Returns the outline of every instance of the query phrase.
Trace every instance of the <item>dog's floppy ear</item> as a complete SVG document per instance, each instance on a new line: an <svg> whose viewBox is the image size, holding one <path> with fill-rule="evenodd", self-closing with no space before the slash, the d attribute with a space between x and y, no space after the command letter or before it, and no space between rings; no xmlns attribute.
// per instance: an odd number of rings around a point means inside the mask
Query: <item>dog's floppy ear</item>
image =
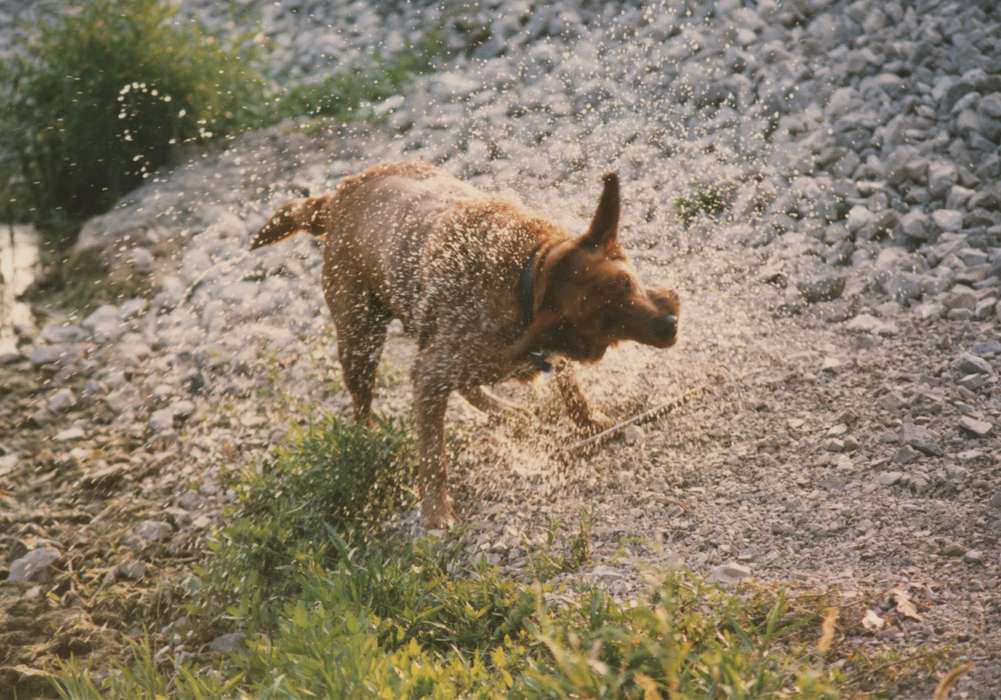
<svg viewBox="0 0 1001 700"><path fill-rule="evenodd" d="M618 250L617 236L620 213L620 192L618 174L610 171L603 176L604 187L597 207L588 230L580 239L580 245L593 249L604 248L610 252Z"/></svg>
<svg viewBox="0 0 1001 700"><path fill-rule="evenodd" d="M317 236L324 235L327 231L327 222L324 213L324 207L329 201L329 196L320 196L294 200L283 205L257 233L252 237L250 246L251 250L280 241L300 231L304 231Z"/></svg>

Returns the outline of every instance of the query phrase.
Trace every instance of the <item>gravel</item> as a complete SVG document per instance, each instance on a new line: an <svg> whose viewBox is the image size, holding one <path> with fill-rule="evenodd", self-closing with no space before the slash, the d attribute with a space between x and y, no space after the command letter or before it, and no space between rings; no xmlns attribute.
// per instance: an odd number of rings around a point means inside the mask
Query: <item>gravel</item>
<svg viewBox="0 0 1001 700"><path fill-rule="evenodd" d="M618 168L624 185L623 241L644 279L678 287L686 305L679 346L670 352L623 345L580 375L600 408L618 420L701 385L708 393L584 461L563 464L556 448L577 439L564 422L539 425L530 436L486 420L457 398L450 404L449 424L470 437L450 475L463 518L496 563L519 575L532 542L554 517L570 523L585 511L594 519L592 577L626 598L643 587L642 575L618 561L625 539L644 541L644 567L677 562L716 579L781 581L859 593L907 584L922 592L922 619L893 632L905 643L951 644L975 662L955 691L982 698L1001 694L1001 543L1001 456L999 365L1001 361L1001 76L1001 20L989 3L800 1L743 6L733 1L700 5L690 18L674 9L568 3L555 12L489 3L464 10L491 30L481 45L429 3L278 3L248 1L234 21L267 37L275 77L290 81L320 79L380 37L407 42L442 20L447 44L464 49L444 67L380 106L382 124L317 125L289 122L184 160L85 225L80 244L149 275L155 289L148 299L121 299L82 318L58 318L4 360L1 379L13 388L1 409L0 450L18 454L12 477L38 485L15 494L21 512L49 506L62 487L66 520L53 519L28 538L99 531L104 519L82 526L71 520L81 472L99 448L114 477L81 482L99 514L110 492L137 504L119 527L142 543L158 543L157 566L203 551L205 534L225 501L218 466L251 464L283 436L292 413L284 397L336 411L348 411L319 284L320 256L308 236L244 256L248 237L282 201L304 188L321 193L345 174L389 158L425 157L482 188L522 199L574 231L583 229L602 171ZM375 407L394 416L410 408L406 374L415 347L392 326ZM682 222L674 203L707 184L726 194L725 212ZM505 396L538 406L550 390L537 384L498 388ZM216 2L184 2L181 12L226 26ZM92 553L81 569L114 566ZM148 565L136 585L159 578Z"/></svg>

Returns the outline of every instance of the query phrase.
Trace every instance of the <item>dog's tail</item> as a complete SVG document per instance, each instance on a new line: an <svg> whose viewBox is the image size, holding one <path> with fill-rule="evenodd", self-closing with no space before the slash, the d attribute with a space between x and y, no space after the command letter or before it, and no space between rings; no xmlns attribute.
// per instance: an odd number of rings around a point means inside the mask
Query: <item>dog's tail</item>
<svg viewBox="0 0 1001 700"><path fill-rule="evenodd" d="M308 197L291 201L283 205L251 239L250 248L251 250L280 241L301 231L305 231L315 236L321 236L327 233L329 229L330 195L316 197Z"/></svg>

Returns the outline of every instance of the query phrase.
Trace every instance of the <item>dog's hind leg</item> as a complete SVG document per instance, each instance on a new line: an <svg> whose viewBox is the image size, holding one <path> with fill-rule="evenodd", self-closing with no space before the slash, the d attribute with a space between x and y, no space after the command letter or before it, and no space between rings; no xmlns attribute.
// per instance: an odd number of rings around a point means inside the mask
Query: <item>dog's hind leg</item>
<svg viewBox="0 0 1001 700"><path fill-rule="evenodd" d="M371 409L376 371L385 341L390 317L378 304L370 300L366 303L364 295L360 295L357 301L348 308L332 307L337 334L338 352L346 386L351 394L356 422L372 423Z"/></svg>

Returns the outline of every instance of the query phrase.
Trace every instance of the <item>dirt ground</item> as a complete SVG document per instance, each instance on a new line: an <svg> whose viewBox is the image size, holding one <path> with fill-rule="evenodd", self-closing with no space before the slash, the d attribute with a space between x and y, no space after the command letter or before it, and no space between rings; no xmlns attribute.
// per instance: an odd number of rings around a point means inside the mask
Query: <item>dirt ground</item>
<svg viewBox="0 0 1001 700"><path fill-rule="evenodd" d="M559 450L578 439L563 422L511 425L487 419L455 397L448 420L460 443L451 477L473 550L521 576L554 520L571 527L584 515L592 522L593 561L565 580L599 581L624 598L642 589L645 572L682 565L716 578L745 578L841 592L844 600L883 598L893 589L904 589L917 607L916 619L898 618L871 634L888 646L946 646L975 666L958 688L967 697L990 697L1001 685L999 498L1001 435L975 438L959 426L964 414L997 421L999 410L997 367L1001 354L990 326L970 321L922 320L911 310L885 305L873 311L892 324L892 336L848 331L842 319L863 311L861 295L819 304L790 304L785 290L763 281L759 259L734 260L705 228L670 252L637 255L641 277L671 281L684 295L682 341L671 352L628 346L612 350L601 364L581 369L582 381L598 405L619 420L698 390L702 392L656 421L629 430L593 455L568 461ZM126 636L169 625L172 597L199 558L226 496L217 469L252 462L286 430L288 414L279 419L285 365L280 357L272 372L248 371L253 389L192 417L176 441L149 440L141 427L122 425L99 403L39 426L28 420L52 376L26 366L4 366L0 445L27 458L4 462L0 546L15 557L47 543L62 553L52 578L34 585L2 586L2 684L16 682L23 693L59 657L115 652ZM402 415L408 408L407 367L414 345L396 332L390 339L379 381L376 409ZM347 407L332 359L333 338L319 338L314 353L316 400L335 409ZM544 382L497 390L534 407L551 400ZM956 366L957 356L972 350L993 362L994 372L977 377ZM72 439L62 432L86 417L86 436ZM168 522L165 534L143 525ZM85 386L86 372L65 381Z"/></svg>

